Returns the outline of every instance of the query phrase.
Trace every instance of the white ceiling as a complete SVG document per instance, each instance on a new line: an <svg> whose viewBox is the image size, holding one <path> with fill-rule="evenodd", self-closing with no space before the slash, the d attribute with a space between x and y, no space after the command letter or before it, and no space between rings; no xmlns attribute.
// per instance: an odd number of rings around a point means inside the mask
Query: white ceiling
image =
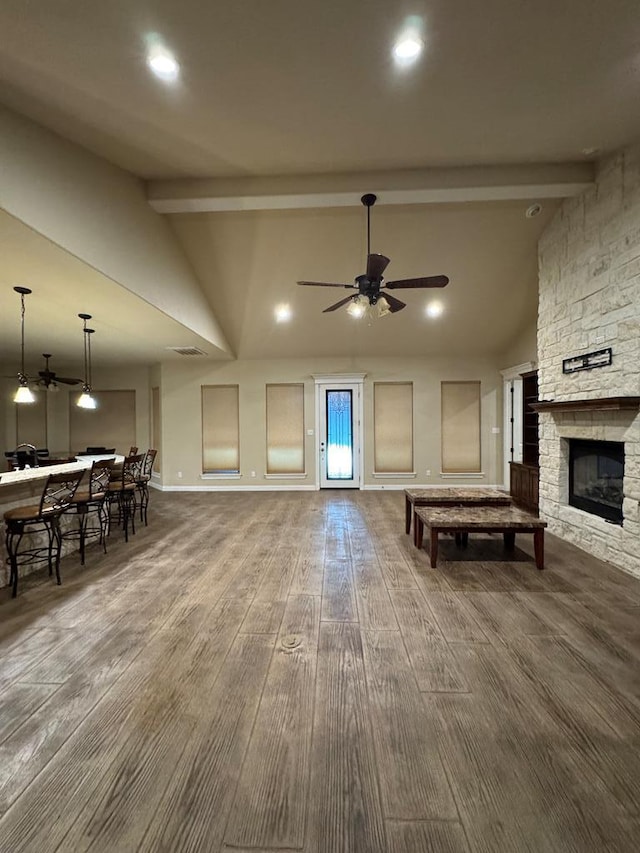
<svg viewBox="0 0 640 853"><path fill-rule="evenodd" d="M356 196L376 188L371 175L396 171L398 188L407 189L407 171L442 167L564 164L589 161L640 138L640 34L637 0L539 0L535 3L378 0L328 0L313 4L290 0L203 3L199 0L146 0L145 4L68 0L63 4L42 0L4 0L0 7L0 101L144 179L169 179L269 180L273 198L289 176L344 176ZM295 288L297 278L354 279L365 263L363 212L361 207L171 215L171 223L237 356L252 358L376 352L391 355L499 352L515 332L536 318L536 239L559 202L524 193L513 201L375 207L373 248L392 256L392 277L447 273L452 282L441 294L447 313L437 324L422 316L427 293L407 293L408 308L375 324L355 326L343 312L320 313L345 291ZM15 352L18 313L13 283L34 287L29 316L32 347L71 363L79 341L77 313L85 309L103 319L94 343L109 358L138 363L162 361L170 344L206 346L184 328L7 216L0 218L0 359ZM427 49L415 67L398 69L391 59L391 44L409 14L418 17ZM174 86L157 81L145 67L145 45L155 32L181 61L182 77ZM290 301L295 317L287 327L273 325L272 308L276 301ZM532 221L523 216L528 202L543 200L543 214Z"/></svg>

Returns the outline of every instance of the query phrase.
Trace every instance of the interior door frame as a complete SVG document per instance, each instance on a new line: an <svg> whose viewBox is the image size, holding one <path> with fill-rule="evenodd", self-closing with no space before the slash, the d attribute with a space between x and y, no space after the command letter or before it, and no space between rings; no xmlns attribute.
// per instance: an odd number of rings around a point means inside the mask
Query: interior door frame
<svg viewBox="0 0 640 853"><path fill-rule="evenodd" d="M522 374L535 369L535 362L526 362L500 371L503 378L503 479L505 488L510 491L510 462L521 462L523 445L522 402Z"/></svg>
<svg viewBox="0 0 640 853"><path fill-rule="evenodd" d="M353 439L356 450L354 457L354 470L358 472L348 486L340 481L335 481L335 488L356 488L362 490L364 486L363 481L364 447L363 434L364 412L364 400L363 387L366 373L352 373L348 374L313 374L315 385L315 427L316 491L321 489L321 414L322 408L325 404L325 390L351 390L353 394Z"/></svg>

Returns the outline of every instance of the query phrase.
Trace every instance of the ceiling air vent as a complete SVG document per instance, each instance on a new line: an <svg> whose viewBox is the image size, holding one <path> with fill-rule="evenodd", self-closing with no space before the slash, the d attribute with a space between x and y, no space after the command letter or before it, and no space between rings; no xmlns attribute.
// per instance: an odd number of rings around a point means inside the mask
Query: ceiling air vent
<svg viewBox="0 0 640 853"><path fill-rule="evenodd" d="M204 356L208 354L197 347L167 347L167 349L177 353L184 356Z"/></svg>

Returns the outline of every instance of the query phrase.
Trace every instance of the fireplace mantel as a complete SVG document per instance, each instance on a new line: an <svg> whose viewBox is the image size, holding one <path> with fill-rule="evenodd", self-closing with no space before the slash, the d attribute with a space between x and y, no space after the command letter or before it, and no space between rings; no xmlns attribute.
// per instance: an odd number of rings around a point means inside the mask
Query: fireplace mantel
<svg viewBox="0 0 640 853"><path fill-rule="evenodd" d="M637 411L640 407L640 397L628 396L600 398L560 401L546 401L542 400L531 404L531 408L538 412L564 413L577 412L620 411Z"/></svg>

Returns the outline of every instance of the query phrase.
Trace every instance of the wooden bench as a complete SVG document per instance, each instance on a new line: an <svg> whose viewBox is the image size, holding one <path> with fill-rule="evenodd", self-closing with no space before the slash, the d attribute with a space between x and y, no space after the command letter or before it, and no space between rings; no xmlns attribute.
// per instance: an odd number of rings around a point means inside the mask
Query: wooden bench
<svg viewBox="0 0 640 853"><path fill-rule="evenodd" d="M415 541L418 548L422 547L424 527L428 527L430 532L430 549L431 567L436 567L438 550L438 533L466 534L474 532L493 533L502 533L506 550L514 550L516 533L532 533L534 537L534 548L536 565L539 570L544 569L544 529L547 523L529 513L515 507L493 506L472 507L470 506L440 508L430 507L419 507L415 509Z"/></svg>
<svg viewBox="0 0 640 853"><path fill-rule="evenodd" d="M448 487L445 488L405 489L406 534L411 532L411 521L416 507L432 506L434 507L492 505L503 506L510 506L512 502L508 494L492 488L478 488ZM414 519L414 544L417 544L416 535L417 524Z"/></svg>

